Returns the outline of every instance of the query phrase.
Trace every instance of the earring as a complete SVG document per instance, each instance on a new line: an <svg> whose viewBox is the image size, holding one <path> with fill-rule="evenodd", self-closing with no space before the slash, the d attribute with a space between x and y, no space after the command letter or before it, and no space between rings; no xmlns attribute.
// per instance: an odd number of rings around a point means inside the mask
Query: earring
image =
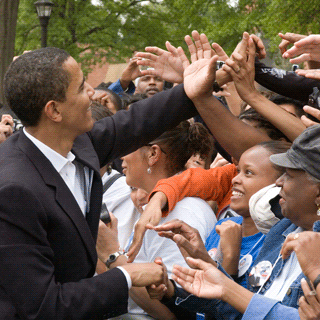
<svg viewBox="0 0 320 320"><path fill-rule="evenodd" d="M318 207L317 212L317 216L320 216L320 204L317 204Z"/></svg>
<svg viewBox="0 0 320 320"><path fill-rule="evenodd" d="M149 174L151 174L151 169L152 168L148 167L147 172ZM319 211L320 212L320 208ZM319 213L319 214L320 214L320 213Z"/></svg>

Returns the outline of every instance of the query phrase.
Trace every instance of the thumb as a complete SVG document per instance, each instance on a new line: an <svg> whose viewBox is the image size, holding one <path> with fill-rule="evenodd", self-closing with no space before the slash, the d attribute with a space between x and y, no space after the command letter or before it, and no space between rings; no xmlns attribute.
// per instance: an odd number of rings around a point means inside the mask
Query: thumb
<svg viewBox="0 0 320 320"><path fill-rule="evenodd" d="M156 264L161 265L163 264L162 258L160 257L156 257L154 261Z"/></svg>
<svg viewBox="0 0 320 320"><path fill-rule="evenodd" d="M190 267L194 269L199 269L204 271L208 269L209 267L213 267L214 266L200 259L195 259L190 257L186 257L187 261Z"/></svg>

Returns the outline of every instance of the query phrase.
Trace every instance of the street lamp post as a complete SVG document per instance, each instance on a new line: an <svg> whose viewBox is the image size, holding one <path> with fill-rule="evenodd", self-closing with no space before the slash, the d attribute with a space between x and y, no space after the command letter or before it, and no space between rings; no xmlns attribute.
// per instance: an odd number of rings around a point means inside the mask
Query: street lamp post
<svg viewBox="0 0 320 320"><path fill-rule="evenodd" d="M47 28L49 21L52 9L54 5L51 1L44 0L40 0L34 3L35 7L36 6L39 19L41 27L41 47L46 47L47 45Z"/></svg>

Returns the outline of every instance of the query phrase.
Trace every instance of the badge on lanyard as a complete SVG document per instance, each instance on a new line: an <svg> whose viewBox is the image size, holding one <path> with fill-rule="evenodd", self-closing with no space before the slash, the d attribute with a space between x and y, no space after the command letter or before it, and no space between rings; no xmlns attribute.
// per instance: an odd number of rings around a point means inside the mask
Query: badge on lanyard
<svg viewBox="0 0 320 320"><path fill-rule="evenodd" d="M251 254L246 254L239 260L238 271L238 277L240 277L244 275L247 270L248 270L252 263L252 261L253 259Z"/></svg>
<svg viewBox="0 0 320 320"><path fill-rule="evenodd" d="M255 266L251 269L249 276L249 283L252 287L256 287L264 285L265 282L269 279L272 272L272 265L270 261L261 261Z"/></svg>

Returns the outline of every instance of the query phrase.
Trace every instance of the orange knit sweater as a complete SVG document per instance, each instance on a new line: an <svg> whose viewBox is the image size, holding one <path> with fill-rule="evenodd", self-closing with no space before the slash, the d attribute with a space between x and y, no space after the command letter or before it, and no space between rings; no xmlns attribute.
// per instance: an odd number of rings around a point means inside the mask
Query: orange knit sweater
<svg viewBox="0 0 320 320"><path fill-rule="evenodd" d="M200 168L192 168L185 171L178 175L176 175L166 179L159 180L152 192L151 195L158 191L162 191L167 196L168 202L168 211L163 211L163 216L166 216L168 212L172 211L176 204L185 197L199 197L204 200L216 200L218 207L218 214L226 205L230 204L232 180L237 174L237 170L235 164L229 164L227 165L207 170Z"/></svg>

